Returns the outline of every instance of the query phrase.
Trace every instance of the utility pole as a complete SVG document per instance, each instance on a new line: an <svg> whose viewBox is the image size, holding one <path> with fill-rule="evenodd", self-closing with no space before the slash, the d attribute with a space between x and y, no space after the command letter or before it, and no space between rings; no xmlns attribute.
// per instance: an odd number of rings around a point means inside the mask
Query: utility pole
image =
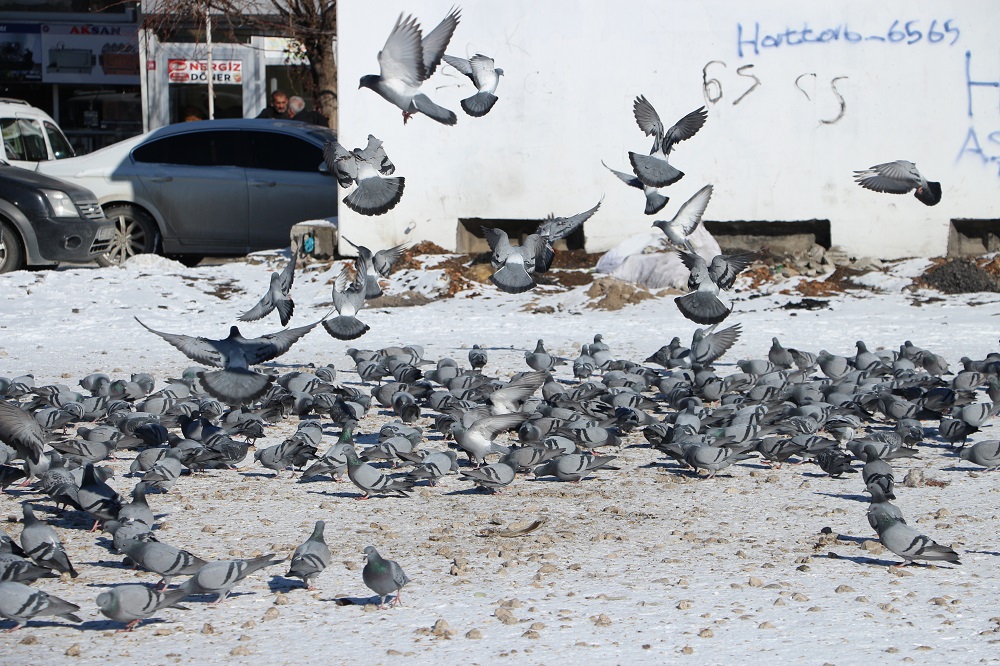
<svg viewBox="0 0 1000 666"><path fill-rule="evenodd" d="M207 51L206 56L207 73L208 119L210 120L214 119L214 81L213 58L213 49L211 33L211 26L210 3L206 1L205 10L206 44Z"/></svg>

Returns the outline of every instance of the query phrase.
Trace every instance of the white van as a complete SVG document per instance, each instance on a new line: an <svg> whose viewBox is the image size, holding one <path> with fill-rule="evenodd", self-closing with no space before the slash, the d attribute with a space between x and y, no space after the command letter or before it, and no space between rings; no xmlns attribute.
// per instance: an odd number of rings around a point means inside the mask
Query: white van
<svg viewBox="0 0 1000 666"><path fill-rule="evenodd" d="M0 158L15 166L35 170L38 162L71 157L75 155L70 143L56 123L48 114L22 100L9 98L0 98L0 132L2 139L0 146Z"/></svg>

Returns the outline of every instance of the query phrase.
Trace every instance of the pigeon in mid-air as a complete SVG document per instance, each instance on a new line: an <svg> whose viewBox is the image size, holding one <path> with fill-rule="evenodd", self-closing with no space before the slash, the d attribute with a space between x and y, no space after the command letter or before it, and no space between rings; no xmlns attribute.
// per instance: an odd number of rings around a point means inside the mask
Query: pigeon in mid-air
<svg viewBox="0 0 1000 666"><path fill-rule="evenodd" d="M396 596L390 605L397 605L401 603L400 598L401 590L410 580L396 561L383 559L373 546L368 546L363 550L367 561L362 572L362 577L365 584L379 596L379 609L383 608L386 598L395 592Z"/></svg>
<svg viewBox="0 0 1000 666"><path fill-rule="evenodd" d="M139 584L121 584L99 594L95 600L101 613L110 619L126 623L125 631L130 631L144 620L154 615L157 611L169 607L185 608L178 605L189 593L186 589L180 588L162 591Z"/></svg>
<svg viewBox="0 0 1000 666"><path fill-rule="evenodd" d="M610 167L602 161L602 164L623 182L631 187L639 189L643 191L646 201L644 213L648 215L653 215L660 211L669 201L669 196L665 195L660 192L660 188L651 187L642 183L635 175L615 170Z"/></svg>
<svg viewBox="0 0 1000 666"><path fill-rule="evenodd" d="M368 274L368 263L364 257L359 256L355 263L355 273L352 279L348 266L344 267L334 282L332 294L332 299L339 316L323 319L323 326L332 337L341 340L351 340L359 338L369 330L369 326L357 319L356 315L364 305L367 290Z"/></svg>
<svg viewBox="0 0 1000 666"><path fill-rule="evenodd" d="M286 577L296 577L301 578L309 590L315 589L314 581L330 563L331 557L330 550L324 539L325 522L321 520L316 522L312 533L308 539L296 548L290 562L290 567Z"/></svg>
<svg viewBox="0 0 1000 666"><path fill-rule="evenodd" d="M649 156L629 151L629 158L635 174L642 183L650 187L665 187L683 178L683 172L668 163L668 157L675 144L693 137L703 126L707 118L707 111L702 107L686 115L668 129L665 128L657 112L644 96L640 95L634 100L633 111L635 119L639 127L646 135L655 137Z"/></svg>
<svg viewBox="0 0 1000 666"><path fill-rule="evenodd" d="M675 215L670 221L660 220L654 221L653 225L661 230L673 246L693 253L694 249L688 239L700 223L713 191L713 186L709 184L704 186L682 205Z"/></svg>
<svg viewBox="0 0 1000 666"><path fill-rule="evenodd" d="M554 258L554 245L557 241L568 237L579 228L598 211L603 201L603 196L600 202L587 211L568 217L556 217L551 213L541 222L535 232L542 239L541 247L535 261L535 271L541 273L547 272L551 266Z"/></svg>
<svg viewBox="0 0 1000 666"><path fill-rule="evenodd" d="M282 560L272 559L274 554L265 554L249 560L243 559L210 562L202 566L188 579L179 587L192 595L197 594L214 594L218 595L212 604L217 604L226 599L233 587L248 576L265 567L280 563Z"/></svg>
<svg viewBox="0 0 1000 666"><path fill-rule="evenodd" d="M292 252L290 260L281 272L273 272L270 277L268 291L255 306L240 315L238 319L242 321L255 321L261 319L274 310L278 311L281 325L286 326L294 311L294 304L289 294L293 283L297 252Z"/></svg>
<svg viewBox="0 0 1000 666"><path fill-rule="evenodd" d="M446 125L454 125L457 121L456 115L451 111L435 104L419 88L435 71L459 22L461 10L454 8L428 35L423 35L415 17L400 15L384 46L378 55L380 74L362 76L358 87L367 87L402 110L404 125L415 113L422 113L436 121Z"/></svg>
<svg viewBox="0 0 1000 666"><path fill-rule="evenodd" d="M394 264L400 259L409 247L409 243L404 243L372 253L369 248L356 244L345 237L343 239L350 245L358 250L358 256L366 261L368 279L366 285L365 299L373 299L379 297L384 294L379 281L379 277L388 277Z"/></svg>
<svg viewBox="0 0 1000 666"><path fill-rule="evenodd" d="M11 632L21 627L34 617L51 615L63 618L78 623L83 620L74 614L81 607L20 582L0 582L0 617L14 621L16 626L6 631Z"/></svg>
<svg viewBox="0 0 1000 666"><path fill-rule="evenodd" d="M928 206L936 205L941 199L942 194L939 182L929 181L920 173L914 163L904 160L883 163L873 166L866 170L854 171L855 181L864 188L872 191L897 194L905 194L914 189L914 196L923 203Z"/></svg>
<svg viewBox="0 0 1000 666"><path fill-rule="evenodd" d="M756 255L752 253L741 253L733 255L716 255L709 264L698 254L681 250L677 253L690 271L688 286L692 291L683 296L675 298L675 303L684 317L699 324L716 324L724 320L731 312L731 306L727 306L720 298L721 291L732 287L738 274L751 264Z"/></svg>
<svg viewBox="0 0 1000 666"><path fill-rule="evenodd" d="M536 283L532 275L535 271L537 257L541 248L541 238L536 234L531 234L518 246L512 245L506 232L502 229L484 227L483 232L491 251L491 263L495 271L490 279L498 288L508 293L522 293L535 287Z"/></svg>
<svg viewBox="0 0 1000 666"><path fill-rule="evenodd" d="M369 134L367 147L363 149L347 150L336 141L330 141L325 144L323 154L326 166L336 177L340 186L346 189L356 183L357 187L342 200L349 208L360 214L369 216L382 215L396 206L401 199L405 186L405 177L390 176L395 170L395 166L387 157L381 141Z"/></svg>
<svg viewBox="0 0 1000 666"><path fill-rule="evenodd" d="M263 395L274 380L273 376L251 370L250 366L274 359L288 351L294 343L315 327L316 323L301 327L293 328L249 339L242 336L237 326L231 326L229 337L219 340L161 332L151 328L136 318L143 327L162 338L196 362L223 369L216 371L200 371L197 376L201 385L210 395L230 405L242 405L252 402Z"/></svg>
<svg viewBox="0 0 1000 666"><path fill-rule="evenodd" d="M486 115L498 101L498 97L494 94L498 85L500 76L504 74L503 70L495 67L494 58L481 54L477 54L470 59L466 59L454 56L444 55L444 60L461 73L467 76L477 88L477 93L468 98L461 100L460 104L465 112L472 117L481 117Z"/></svg>

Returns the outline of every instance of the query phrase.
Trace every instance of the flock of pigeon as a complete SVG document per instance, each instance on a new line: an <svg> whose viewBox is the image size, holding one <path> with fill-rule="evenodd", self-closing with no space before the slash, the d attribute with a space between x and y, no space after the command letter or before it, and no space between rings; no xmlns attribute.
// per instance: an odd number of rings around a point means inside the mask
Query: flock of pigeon
<svg viewBox="0 0 1000 666"><path fill-rule="evenodd" d="M241 580L279 562L271 553L256 558L209 562L160 539L146 493L167 492L188 473L237 469L269 427L293 417L300 421L293 435L272 446L255 448L254 461L276 473L301 470L302 479L345 477L360 490L359 499L381 496L407 497L414 487L454 474L489 493L501 492L525 474L579 483L599 470L611 471L630 434L639 431L647 445L706 479L751 456L777 468L790 459L813 463L834 478L854 472L858 460L871 501L868 517L882 544L905 561L959 561L959 554L915 530L894 504L892 460L916 455L933 439L959 445L957 456L993 471L1000 468L1000 442L991 439L967 446L967 439L1000 411L1000 352L981 360L962 359L963 369L953 374L943 357L905 341L897 351L872 352L859 340L854 357L783 348L776 337L765 358L741 359L735 372L721 375L713 365L739 339L740 324L716 330L732 309L719 297L753 259L753 254L720 255L706 261L686 241L706 209L713 188L706 184L670 220L657 222L691 272L691 292L675 300L684 317L702 324L687 347L677 337L642 362L618 358L598 334L572 361L547 353L542 340L525 357L526 369L506 380L484 373L488 353L474 344L466 366L450 357L429 361L418 344L372 350L348 349L362 386L339 383L333 365L282 374L256 367L280 356L319 323L337 340L355 340L369 329L356 317L367 299L375 298L406 245L375 252L359 245L357 261L338 275L332 293L336 316L248 340L236 326L221 340L158 331L138 322L198 364L159 386L148 373L117 380L100 372L80 379L80 390L61 384L38 386L31 375L0 379L0 487L30 483L38 499L23 502L23 528L17 542L0 532L0 615L19 627L37 616L52 615L78 623L80 606L29 585L41 578L78 575L57 531L35 514L39 500L88 514L111 538L108 546L131 564L161 577L157 585L121 584L101 592L95 600L102 614L130 628L192 596L211 595L220 603ZM400 17L379 57L381 72L360 81L403 110L405 120L417 112L451 125L456 115L432 103L418 88L438 66L460 17L455 9L426 37L413 17ZM495 285L511 293L525 292L552 263L555 245L597 212L600 203L578 216L547 219L517 246L500 229L487 229ZM702 107L666 130L652 106L640 95L633 110L640 128L655 139L650 154L629 153L635 176L616 174L645 193L647 214L660 211L669 198L660 191L684 175L666 161L675 144L693 137L708 117ZM342 185L358 184L344 203L364 214L384 213L400 201L404 185L378 139L370 135L367 148L351 151L330 143L325 157ZM940 185L925 180L911 163L899 161L858 173L858 183L876 191L900 193L912 190L928 206L940 201ZM461 104L472 117L486 114L494 105L499 70L486 55L468 61L444 55L445 61L472 79L478 92ZM272 275L267 293L239 319L254 322L276 311L283 327L293 318L294 254L285 269ZM292 557L286 576L300 578L309 589L331 561L322 519ZM377 596L380 607L410 581L400 566L368 546L362 580ZM131 474L138 478L127 502L109 483L104 460L134 450ZM359 451L354 440L375 410L397 417L378 430L378 444ZM337 441L320 455L327 427L338 431ZM497 441L503 432L518 439L517 445ZM573 375L556 378L564 365Z"/></svg>

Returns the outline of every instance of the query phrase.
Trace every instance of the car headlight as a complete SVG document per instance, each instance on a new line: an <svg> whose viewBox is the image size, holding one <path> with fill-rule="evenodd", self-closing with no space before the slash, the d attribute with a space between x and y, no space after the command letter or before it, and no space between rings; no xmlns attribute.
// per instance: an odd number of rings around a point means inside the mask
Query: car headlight
<svg viewBox="0 0 1000 666"><path fill-rule="evenodd" d="M80 214L76 206L67 193L57 190L50 190L44 189L40 191L45 195L54 217L61 218L79 218Z"/></svg>

